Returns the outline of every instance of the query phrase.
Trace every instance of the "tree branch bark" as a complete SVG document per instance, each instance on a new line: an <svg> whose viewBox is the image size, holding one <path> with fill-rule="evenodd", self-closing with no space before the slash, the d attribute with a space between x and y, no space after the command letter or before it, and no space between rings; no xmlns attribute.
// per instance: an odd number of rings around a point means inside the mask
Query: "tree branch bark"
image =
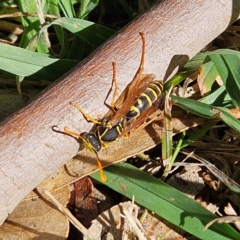
<svg viewBox="0 0 240 240"><path fill-rule="evenodd" d="M192 57L218 35L226 29L228 25L238 18L240 7L239 0L228 1L220 0L167 0L155 6L122 30L116 36L105 43L93 54L64 76L54 85L26 107L17 112L0 124L1 143L0 148L0 223L4 221L7 216L24 197L28 193L78 152L79 145L74 139L52 131L52 126L57 124L61 130L66 125L77 132L88 131L91 125L84 120L77 110L69 105L69 101L75 101L87 112L96 118L101 118L107 110L103 103L110 86L112 77L112 62L117 62L117 81L121 92L132 79L139 65L141 53L141 40L139 34L140 30L145 33L147 44L146 60L144 73L154 73L158 79L165 79L176 66L185 64L186 60Z"/></svg>

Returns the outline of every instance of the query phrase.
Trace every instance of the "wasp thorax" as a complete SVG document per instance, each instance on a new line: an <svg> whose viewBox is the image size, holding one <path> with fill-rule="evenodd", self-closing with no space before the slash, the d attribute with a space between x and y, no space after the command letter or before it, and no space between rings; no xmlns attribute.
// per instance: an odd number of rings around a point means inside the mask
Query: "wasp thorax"
<svg viewBox="0 0 240 240"><path fill-rule="evenodd" d="M98 138L94 133L88 132L90 133L84 133L82 137L83 137L84 141L84 143L85 147L96 152L100 150L101 148L101 143Z"/></svg>

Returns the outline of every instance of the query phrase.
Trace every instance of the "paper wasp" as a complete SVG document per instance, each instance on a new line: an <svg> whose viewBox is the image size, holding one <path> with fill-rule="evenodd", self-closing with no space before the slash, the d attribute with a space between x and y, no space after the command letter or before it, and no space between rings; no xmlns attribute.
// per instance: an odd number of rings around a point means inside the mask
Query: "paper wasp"
<svg viewBox="0 0 240 240"><path fill-rule="evenodd" d="M163 88L163 82L157 80L153 82L155 75L153 74L142 74L144 69L145 47L146 43L144 33L140 32L140 35L142 39L142 52L140 65L132 81L121 95L116 102L114 100L117 92L116 73L116 64L113 62L113 83L115 87L112 100L111 107L109 105L110 111L103 120L99 121L87 114L75 103L71 102L70 104L77 108L82 114L86 120L95 124L96 124L96 131L80 134L70 131L65 126L64 132L70 135L75 136L82 140L85 147L96 153L97 161L100 172L101 181L107 180L103 173L102 166L97 153L102 147L107 147L108 143L116 140L121 136L125 136L131 132L139 128L154 111L159 107L160 98ZM122 101L123 97L125 100Z"/></svg>

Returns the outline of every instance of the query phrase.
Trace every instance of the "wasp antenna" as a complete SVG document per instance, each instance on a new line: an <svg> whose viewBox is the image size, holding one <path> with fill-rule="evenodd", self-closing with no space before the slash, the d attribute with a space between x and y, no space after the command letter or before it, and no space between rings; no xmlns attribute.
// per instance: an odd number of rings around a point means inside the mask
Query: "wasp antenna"
<svg viewBox="0 0 240 240"><path fill-rule="evenodd" d="M83 139L83 138L80 134L73 132L68 129L69 128L65 126L64 128L64 132L69 135L77 137Z"/></svg>
<svg viewBox="0 0 240 240"><path fill-rule="evenodd" d="M69 135L69 133L68 132L59 130L58 126L57 125L53 125L55 126L52 126L52 130L55 132L63 134ZM72 134L70 134L70 135L71 135Z"/></svg>
<svg viewBox="0 0 240 240"><path fill-rule="evenodd" d="M104 174L102 164L96 152L95 153L97 157L97 162L99 170L100 178L102 182L105 182L107 179L106 175Z"/></svg>
<svg viewBox="0 0 240 240"><path fill-rule="evenodd" d="M52 128L53 131L56 132L61 132L58 127L57 125L53 125Z"/></svg>

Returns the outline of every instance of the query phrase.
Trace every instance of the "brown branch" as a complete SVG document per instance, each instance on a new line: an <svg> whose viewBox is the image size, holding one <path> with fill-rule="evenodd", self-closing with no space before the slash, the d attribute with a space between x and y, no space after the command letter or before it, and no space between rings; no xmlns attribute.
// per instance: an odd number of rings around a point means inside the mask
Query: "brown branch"
<svg viewBox="0 0 240 240"><path fill-rule="evenodd" d="M88 131L91 127L74 108L69 105L69 101L75 101L92 116L101 118L106 112L103 102L111 84L112 74L112 67L111 62L115 61L117 65L117 80L120 88L119 92L131 81L139 64L141 52L141 40L139 36L140 30L146 34L147 47L145 73L155 73L158 79L163 79L167 75L178 65L184 64L187 59L193 56L218 35L232 22L238 18L240 6L238 1L204 0L193 0L189 1L179 0L169 0L157 5L132 23L113 38L107 42L96 52L60 79L60 81L26 107L16 113L0 125L1 142L0 147L1 160L0 165L0 222L2 222L21 200L25 195L77 153L79 145L75 140L69 137L52 131L52 126L57 124L61 130L66 125L76 131Z"/></svg>

